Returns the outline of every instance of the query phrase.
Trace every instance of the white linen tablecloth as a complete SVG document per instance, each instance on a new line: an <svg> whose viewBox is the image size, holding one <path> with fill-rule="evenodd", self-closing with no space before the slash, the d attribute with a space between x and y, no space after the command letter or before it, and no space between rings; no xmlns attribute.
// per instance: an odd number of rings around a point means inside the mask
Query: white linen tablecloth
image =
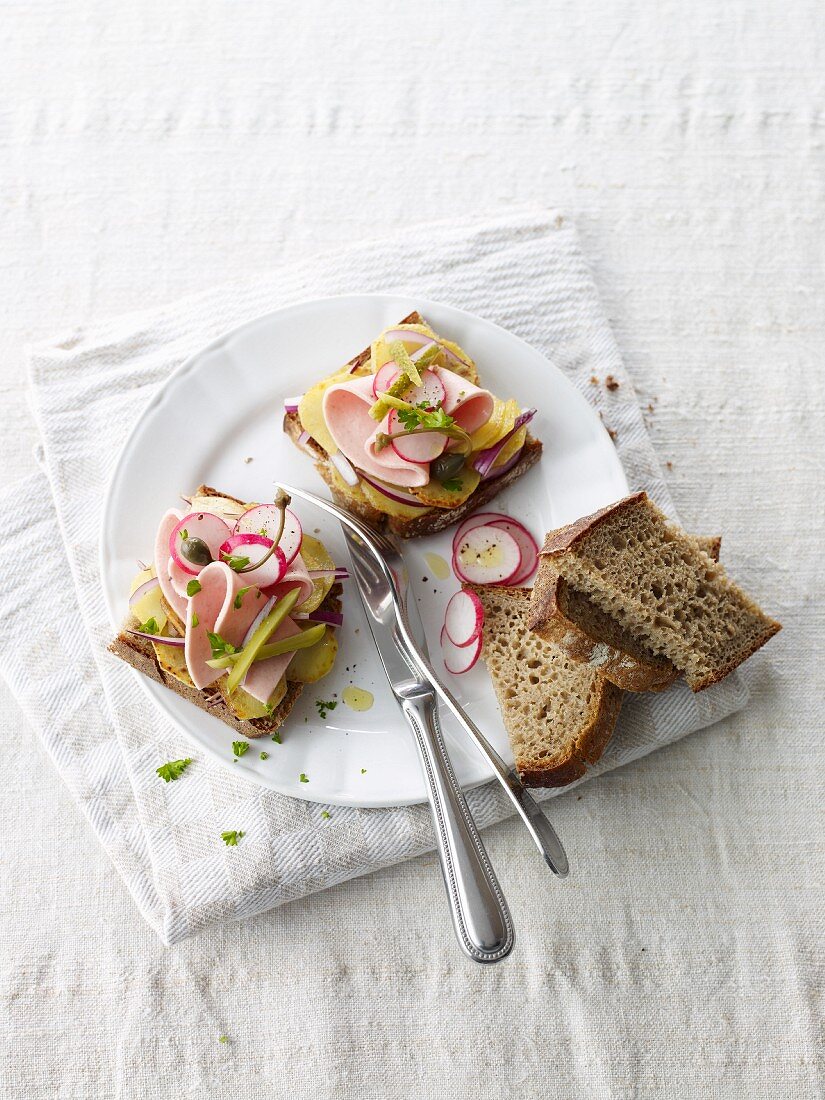
<svg viewBox="0 0 825 1100"><path fill-rule="evenodd" d="M536 873L515 822L485 832L517 925L518 950L504 966L485 970L463 962L446 932L441 883L430 855L165 949L144 921L12 700L3 693L0 894L2 899L0 1096L33 1098L304 1097L806 1097L822 1094L822 670L823 402L823 11L815 0L683 4L590 0L359 5L358 11L326 2L177 5L44 2L5 6L0 24L0 326L1 466L6 485L34 472L34 429L24 398L23 344L76 324L164 302L406 225L530 202L563 205L574 217L683 522L695 530L723 532L730 571L765 578L757 594L786 628L752 664L752 700L740 715L555 800L553 810L578 873L562 886Z"/></svg>

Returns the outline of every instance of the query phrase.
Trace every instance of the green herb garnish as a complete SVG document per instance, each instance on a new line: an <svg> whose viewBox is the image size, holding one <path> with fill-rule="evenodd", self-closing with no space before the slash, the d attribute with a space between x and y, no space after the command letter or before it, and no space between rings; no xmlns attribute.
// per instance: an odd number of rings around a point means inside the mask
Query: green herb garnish
<svg viewBox="0 0 825 1100"><path fill-rule="evenodd" d="M236 555L222 551L221 558L228 564L230 568L237 572L246 568L250 563L250 559L248 556Z"/></svg>
<svg viewBox="0 0 825 1100"><path fill-rule="evenodd" d="M220 1043L225 1044L229 1042L229 1037L225 1035L221 1035L218 1040Z"/></svg>
<svg viewBox="0 0 825 1100"><path fill-rule="evenodd" d="M367 773L367 769L363 768L362 767L361 772L362 775Z"/></svg>
<svg viewBox="0 0 825 1100"><path fill-rule="evenodd" d="M181 540L185 540L189 537L187 529L183 529L180 533Z"/></svg>
<svg viewBox="0 0 825 1100"><path fill-rule="evenodd" d="M190 757L167 762L163 764L156 769L157 774L166 782L177 780L192 761Z"/></svg>
<svg viewBox="0 0 825 1100"><path fill-rule="evenodd" d="M233 741L232 744L233 753L236 758L244 755L249 750L249 742L245 741Z"/></svg>
<svg viewBox="0 0 825 1100"><path fill-rule="evenodd" d="M235 647L216 633L207 631L207 635L211 648L213 659L234 654L236 651Z"/></svg>
<svg viewBox="0 0 825 1100"><path fill-rule="evenodd" d="M141 632L152 635L155 635L159 633L159 627L154 617L150 617L145 623L140 624L139 628Z"/></svg>
<svg viewBox="0 0 825 1100"><path fill-rule="evenodd" d="M261 751L259 755L261 760L265 760L268 759L269 755L266 751Z"/></svg>
<svg viewBox="0 0 825 1100"><path fill-rule="evenodd" d="M247 586L240 589L237 594L234 601L234 609L241 609L242 605L242 601L245 594L249 591L251 586Z"/></svg>
<svg viewBox="0 0 825 1100"><path fill-rule="evenodd" d="M191 621L192 629L196 628L199 624L199 617L196 612L193 612Z"/></svg>
<svg viewBox="0 0 825 1100"><path fill-rule="evenodd" d="M202 590L202 584L195 578L187 582L186 591L187 596L192 597Z"/></svg>
<svg viewBox="0 0 825 1100"><path fill-rule="evenodd" d="M318 710L319 715L321 719L325 719L327 716L327 712L334 710L337 706L337 701L335 700L330 701L316 700L315 705Z"/></svg>
<svg viewBox="0 0 825 1100"><path fill-rule="evenodd" d="M331 815L328 811L322 809L321 813L321 817L324 819L329 819Z"/></svg>
<svg viewBox="0 0 825 1100"><path fill-rule="evenodd" d="M306 774L302 772L299 777L299 781L302 783L307 783L310 781L309 780Z"/></svg>
<svg viewBox="0 0 825 1100"><path fill-rule="evenodd" d="M239 841L245 834L243 831L237 830L229 830L221 833L221 838L227 846L237 846Z"/></svg>
<svg viewBox="0 0 825 1100"><path fill-rule="evenodd" d="M449 478L441 483L444 489L451 492L460 492L463 484L460 478Z"/></svg>
<svg viewBox="0 0 825 1100"><path fill-rule="evenodd" d="M279 732L275 731L271 736L272 741L278 744L282 744L282 740Z"/></svg>

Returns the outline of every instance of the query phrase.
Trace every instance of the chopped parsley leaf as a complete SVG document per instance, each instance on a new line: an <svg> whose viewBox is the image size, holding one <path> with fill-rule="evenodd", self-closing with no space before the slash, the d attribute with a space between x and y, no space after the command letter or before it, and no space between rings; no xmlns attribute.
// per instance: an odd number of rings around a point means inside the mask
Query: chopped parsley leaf
<svg viewBox="0 0 825 1100"><path fill-rule="evenodd" d="M267 751L261 751L259 755L261 760L265 760L268 759L269 755Z"/></svg>
<svg viewBox="0 0 825 1100"><path fill-rule="evenodd" d="M251 586L247 586L240 589L237 594L234 601L234 609L241 609L242 605L242 601L245 594L249 591Z"/></svg>
<svg viewBox="0 0 825 1100"><path fill-rule="evenodd" d="M186 592L187 596L192 597L202 590L202 584L195 578L194 578L188 582L186 588Z"/></svg>
<svg viewBox="0 0 825 1100"><path fill-rule="evenodd" d="M232 644L226 641L219 635L213 632L207 631L207 636L211 647L212 659L216 659L227 654L233 654L237 651Z"/></svg>
<svg viewBox="0 0 825 1100"><path fill-rule="evenodd" d="M183 529L180 533L181 540L185 540L189 537L187 529Z"/></svg>
<svg viewBox="0 0 825 1100"><path fill-rule="evenodd" d="M221 833L221 838L227 846L237 846L239 840L246 834L242 831L238 830L229 830Z"/></svg>
<svg viewBox="0 0 825 1100"><path fill-rule="evenodd" d="M337 706L337 701L335 700L330 701L316 700L315 705L318 710L319 715L321 719L325 719L327 716L327 712L334 710Z"/></svg>
<svg viewBox="0 0 825 1100"><path fill-rule="evenodd" d="M299 781L302 783L307 783L310 781L309 780L306 774L302 772L299 777Z"/></svg>
<svg viewBox="0 0 825 1100"><path fill-rule="evenodd" d="M279 732L275 731L271 736L271 740L278 744L282 744L282 740Z"/></svg>
<svg viewBox="0 0 825 1100"><path fill-rule="evenodd" d="M199 618L197 614L193 611L191 624L193 628L197 627L199 624Z"/></svg>
<svg viewBox="0 0 825 1100"><path fill-rule="evenodd" d="M367 769L363 768L362 767L361 772L362 775L367 773Z"/></svg>
<svg viewBox="0 0 825 1100"><path fill-rule="evenodd" d="M229 1042L229 1037L226 1035L221 1035L218 1040L220 1043L225 1044Z"/></svg>
<svg viewBox="0 0 825 1100"><path fill-rule="evenodd" d="M235 757L241 757L247 752L250 746L248 741L233 741L232 744L233 753Z"/></svg>
<svg viewBox="0 0 825 1100"><path fill-rule="evenodd" d="M156 769L157 774L166 782L177 780L192 761L191 757L167 762L163 764Z"/></svg>
<svg viewBox="0 0 825 1100"><path fill-rule="evenodd" d="M159 633L159 628L155 618L151 617L144 623L140 624L139 628L141 632L152 635L155 635Z"/></svg>
<svg viewBox="0 0 825 1100"><path fill-rule="evenodd" d="M418 427L434 430L444 430L452 427L455 423L454 418L448 415L441 404L431 407L424 401L409 409L401 409L397 410L399 420L407 430L412 430Z"/></svg>
<svg viewBox="0 0 825 1100"><path fill-rule="evenodd" d="M235 555L224 552L221 555L222 559L230 566L230 568L236 571L243 569L250 563L250 558L247 556Z"/></svg>
<svg viewBox="0 0 825 1100"><path fill-rule="evenodd" d="M321 817L324 819L330 819L330 813L326 810L322 810L321 813Z"/></svg>
<svg viewBox="0 0 825 1100"><path fill-rule="evenodd" d="M441 483L444 489L450 492L459 492L462 488L462 482L460 478L452 478L445 480Z"/></svg>

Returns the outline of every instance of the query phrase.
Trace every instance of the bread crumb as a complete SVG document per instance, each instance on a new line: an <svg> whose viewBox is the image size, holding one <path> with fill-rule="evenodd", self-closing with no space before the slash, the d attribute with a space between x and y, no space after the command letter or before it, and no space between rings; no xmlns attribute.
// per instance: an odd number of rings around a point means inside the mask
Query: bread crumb
<svg viewBox="0 0 825 1100"><path fill-rule="evenodd" d="M598 377L595 375L591 375L590 380L590 384L593 385L598 385L599 381Z"/></svg>
<svg viewBox="0 0 825 1100"><path fill-rule="evenodd" d="M673 465L672 461L668 460L665 464L668 470L672 470L673 469Z"/></svg>
<svg viewBox="0 0 825 1100"><path fill-rule="evenodd" d="M620 385L620 382L616 380L612 374L607 374L605 381L605 385L608 390L612 392L618 389Z"/></svg>
<svg viewBox="0 0 825 1100"><path fill-rule="evenodd" d="M254 459L250 456L243 458L244 463L246 464L250 464L253 460Z"/></svg>

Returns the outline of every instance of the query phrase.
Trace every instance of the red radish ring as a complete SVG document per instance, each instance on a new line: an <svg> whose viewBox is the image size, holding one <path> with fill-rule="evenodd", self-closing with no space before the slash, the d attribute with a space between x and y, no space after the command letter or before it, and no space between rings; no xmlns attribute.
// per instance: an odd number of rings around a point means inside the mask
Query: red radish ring
<svg viewBox="0 0 825 1100"><path fill-rule="evenodd" d="M510 517L501 513L491 512L479 512L471 515L464 521L457 528L453 538L453 550L455 551L463 536L475 527L486 525L491 525L497 521L510 521Z"/></svg>
<svg viewBox="0 0 825 1100"><path fill-rule="evenodd" d="M539 560L539 548L535 540L522 524L514 520L497 520L491 522L489 526L500 528L512 536L518 544L522 555L522 566L517 575L511 578L508 583L515 586L522 584L534 574L537 568Z"/></svg>
<svg viewBox="0 0 825 1100"><path fill-rule="evenodd" d="M405 436L392 440L391 445L396 454L402 459L418 464L425 465L442 454L447 444L448 437L441 432L425 432L418 434ZM391 409L388 418L388 434L404 430L403 424L400 420L396 409Z"/></svg>
<svg viewBox="0 0 825 1100"><path fill-rule="evenodd" d="M280 509L273 504L263 504L249 509L240 516L235 525L234 535L255 534L263 536L271 542L278 532L280 524ZM285 511L284 529L278 542L278 546L285 558L288 567L299 553L303 537L303 532L299 519L288 507Z"/></svg>
<svg viewBox="0 0 825 1100"><path fill-rule="evenodd" d="M392 359L381 367L376 373L373 380L373 395L377 400L384 393L388 391L401 373L400 369Z"/></svg>
<svg viewBox="0 0 825 1100"><path fill-rule="evenodd" d="M483 525L468 532L456 547L453 556L453 569L461 581L478 584L506 584L522 570L522 554L518 543L509 533L499 528Z"/></svg>
<svg viewBox="0 0 825 1100"><path fill-rule="evenodd" d="M429 409L441 405L446 399L446 389L436 373L428 368L422 375L422 384L416 387L408 399L412 404L417 405L425 402Z"/></svg>
<svg viewBox="0 0 825 1100"><path fill-rule="evenodd" d="M477 640L482 633L484 618L483 606L478 596L471 591L461 590L453 595L448 603L445 611L444 630L447 637L454 646L463 649Z"/></svg>
<svg viewBox="0 0 825 1100"><path fill-rule="evenodd" d="M233 533L225 521L215 514L203 512L185 515L174 528L169 539L169 552L176 564L186 573L196 577L205 565L196 565L183 556L180 551L184 530L188 537L201 539L208 547L213 560L219 560L220 545Z"/></svg>
<svg viewBox="0 0 825 1100"><path fill-rule="evenodd" d="M272 539L253 533L231 535L221 546L221 560L226 561L225 555L232 555L242 557L248 557L250 566L265 556L273 545ZM249 584L262 588L278 583L284 576L288 567L285 555L279 544L275 549L273 554L257 568L249 570L240 575L249 580Z"/></svg>
<svg viewBox="0 0 825 1100"><path fill-rule="evenodd" d="M482 646L482 636L478 637L473 644L463 647L457 647L450 640L443 627L440 638L444 663L446 670L454 675L461 675L471 670L476 663L480 655Z"/></svg>

